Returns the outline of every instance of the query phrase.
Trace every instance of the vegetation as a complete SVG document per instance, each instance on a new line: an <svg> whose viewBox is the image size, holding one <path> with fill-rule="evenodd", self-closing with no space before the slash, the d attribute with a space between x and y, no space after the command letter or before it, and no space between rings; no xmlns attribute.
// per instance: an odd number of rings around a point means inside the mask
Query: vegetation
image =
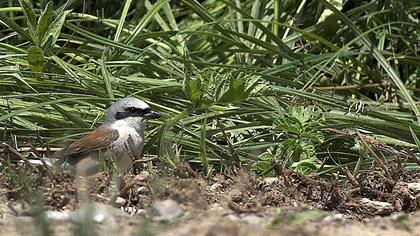
<svg viewBox="0 0 420 236"><path fill-rule="evenodd" d="M266 1L212 0L76 1L9 1L0 1L0 113L1 139L26 157L33 151L31 147L61 147L64 141L82 136L102 123L107 104L121 97L135 96L145 100L162 114L162 118L149 124L145 155L158 155L164 165L174 172L186 162L195 170L205 174L230 171L232 167L240 166L254 170L259 174L269 176L281 172L283 168L292 168L305 174L316 173L326 177L336 173L342 176L355 176L375 165L385 170L396 167L419 170L420 124L419 98L420 92L419 18L420 10L418 0L348 0L272 0Z"/></svg>

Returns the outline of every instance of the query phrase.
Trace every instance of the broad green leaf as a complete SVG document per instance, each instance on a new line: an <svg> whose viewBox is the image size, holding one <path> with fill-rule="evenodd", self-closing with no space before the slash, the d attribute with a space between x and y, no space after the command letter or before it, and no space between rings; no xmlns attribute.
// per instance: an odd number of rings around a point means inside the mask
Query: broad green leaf
<svg viewBox="0 0 420 236"><path fill-rule="evenodd" d="M43 47L45 51L46 50L50 49L45 47L45 46L48 41L50 40L52 41L48 44L52 46L54 46L60 34L61 30L62 27L65 21L66 15L72 11L70 10L66 10L61 12L55 17L55 18L51 25L48 28L43 38L42 47Z"/></svg>
<svg viewBox="0 0 420 236"><path fill-rule="evenodd" d="M28 29L32 39L37 45L36 28L36 16L32 6L27 0L19 0L19 4L20 4L26 17Z"/></svg>
<svg viewBox="0 0 420 236"><path fill-rule="evenodd" d="M30 66L31 71L36 72L41 72L43 71L44 61L44 51L40 48L37 46L31 46L28 50L27 54L28 58L29 68Z"/></svg>
<svg viewBox="0 0 420 236"><path fill-rule="evenodd" d="M28 26L33 28L34 30L36 27L36 16L32 6L27 0L19 0L19 4L20 4L22 8L28 22Z"/></svg>
<svg viewBox="0 0 420 236"><path fill-rule="evenodd" d="M39 47L45 46L45 44L43 44L43 40L45 36L45 34L47 30L50 26L53 14L53 2L51 1L49 1L46 6L45 10L42 12L40 17L38 20L38 26L37 30L38 44Z"/></svg>

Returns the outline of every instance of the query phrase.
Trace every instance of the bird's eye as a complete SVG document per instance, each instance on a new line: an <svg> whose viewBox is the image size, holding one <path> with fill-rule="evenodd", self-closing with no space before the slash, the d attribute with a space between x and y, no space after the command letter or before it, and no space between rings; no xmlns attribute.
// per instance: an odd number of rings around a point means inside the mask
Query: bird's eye
<svg viewBox="0 0 420 236"><path fill-rule="evenodd" d="M138 110L134 107L129 107L125 110L131 113L136 113L137 111Z"/></svg>

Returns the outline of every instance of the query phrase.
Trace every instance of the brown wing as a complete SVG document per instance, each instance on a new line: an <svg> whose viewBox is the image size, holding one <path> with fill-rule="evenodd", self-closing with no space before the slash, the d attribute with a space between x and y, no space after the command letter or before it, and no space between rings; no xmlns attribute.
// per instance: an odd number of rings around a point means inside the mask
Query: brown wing
<svg viewBox="0 0 420 236"><path fill-rule="evenodd" d="M84 153L94 150L102 149L102 148L106 147L111 144L118 139L119 135L118 131L116 130L100 127L91 132L91 133L72 143L70 145L55 153L54 152L54 157L59 159Z"/></svg>

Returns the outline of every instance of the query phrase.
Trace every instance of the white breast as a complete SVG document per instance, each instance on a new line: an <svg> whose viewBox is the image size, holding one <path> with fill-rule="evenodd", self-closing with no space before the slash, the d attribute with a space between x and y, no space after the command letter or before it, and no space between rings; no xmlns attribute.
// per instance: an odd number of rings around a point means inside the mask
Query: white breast
<svg viewBox="0 0 420 236"><path fill-rule="evenodd" d="M144 139L143 130L138 130L128 125L127 121L121 120L117 120L111 127L119 132L119 137L112 145L116 155L118 163L119 169L127 169L131 165L131 161L132 157L138 158L142 151L144 143ZM131 136L132 142L131 146L128 141Z"/></svg>
<svg viewBox="0 0 420 236"><path fill-rule="evenodd" d="M144 139L142 130L137 130L133 127L129 126L127 122L123 120L118 120L110 127L113 129L117 130L119 133L119 138L115 141L113 145L114 145L116 149L124 148L127 144L126 144L129 138L130 136L132 140L134 145L135 145L136 149L140 148L142 149L144 142L143 138Z"/></svg>

